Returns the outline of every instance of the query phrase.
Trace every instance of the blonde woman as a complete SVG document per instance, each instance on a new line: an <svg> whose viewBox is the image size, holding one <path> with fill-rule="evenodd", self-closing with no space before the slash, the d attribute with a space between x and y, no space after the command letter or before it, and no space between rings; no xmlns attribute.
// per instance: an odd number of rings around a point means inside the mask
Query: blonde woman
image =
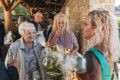
<svg viewBox="0 0 120 80"><path fill-rule="evenodd" d="M114 67L113 63L118 60L118 58L120 55L120 44L119 40L118 27L116 22L112 14L105 10L94 10L90 12L89 13L85 20L84 24L82 28L83 33L85 40L86 38L88 42L87 43L85 57L87 61L87 68L86 73L82 74L82 76L83 80L111 80L113 71L114 70L113 65ZM117 80L116 78L115 80Z"/></svg>
<svg viewBox="0 0 120 80"><path fill-rule="evenodd" d="M71 53L76 53L77 52L79 48L78 45L77 40L73 32L70 32L68 28L69 28L69 24L66 16L62 13L58 13L54 18L53 29L49 37L48 41L49 45L56 46L54 45L59 45L63 47L65 49L66 49Z"/></svg>

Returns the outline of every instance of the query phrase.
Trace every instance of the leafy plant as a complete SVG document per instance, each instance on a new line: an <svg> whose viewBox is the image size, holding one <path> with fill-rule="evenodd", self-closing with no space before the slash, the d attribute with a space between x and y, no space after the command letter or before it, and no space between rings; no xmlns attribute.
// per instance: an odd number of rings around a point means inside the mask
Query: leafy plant
<svg viewBox="0 0 120 80"><path fill-rule="evenodd" d="M0 6L0 13L4 13L2 6Z"/></svg>
<svg viewBox="0 0 120 80"><path fill-rule="evenodd" d="M60 68L60 64L56 56L55 56L57 52L57 48L54 46L47 46L45 49L45 54L48 54L46 55L47 57L43 60L43 64L47 73L48 80L61 80L62 76L63 76L61 71Z"/></svg>
<svg viewBox="0 0 120 80"><path fill-rule="evenodd" d="M24 6L20 5L16 7L12 13L12 14L17 15L29 15L29 12L28 11Z"/></svg>
<svg viewBox="0 0 120 80"><path fill-rule="evenodd" d="M18 5L12 12L13 15L29 15L29 13L27 9L23 6L22 5ZM0 4L0 13L4 13L3 8Z"/></svg>
<svg viewBox="0 0 120 80"><path fill-rule="evenodd" d="M118 23L119 28L120 26L120 16L117 21Z"/></svg>

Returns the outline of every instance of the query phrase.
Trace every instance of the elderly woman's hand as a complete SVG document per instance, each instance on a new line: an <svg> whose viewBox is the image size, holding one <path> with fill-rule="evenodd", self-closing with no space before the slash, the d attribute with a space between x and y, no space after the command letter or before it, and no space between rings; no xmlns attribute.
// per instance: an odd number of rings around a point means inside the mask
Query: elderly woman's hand
<svg viewBox="0 0 120 80"><path fill-rule="evenodd" d="M13 60L13 62L12 66L16 67L18 69L20 67L20 63L17 57L16 56Z"/></svg>

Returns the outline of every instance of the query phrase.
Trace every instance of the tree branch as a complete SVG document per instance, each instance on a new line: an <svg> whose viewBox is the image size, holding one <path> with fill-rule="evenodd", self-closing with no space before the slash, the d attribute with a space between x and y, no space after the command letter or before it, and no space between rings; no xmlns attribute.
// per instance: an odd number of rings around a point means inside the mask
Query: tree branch
<svg viewBox="0 0 120 80"><path fill-rule="evenodd" d="M4 0L4 1L9 9L10 9L10 0Z"/></svg>
<svg viewBox="0 0 120 80"><path fill-rule="evenodd" d="M14 2L10 10L11 10L11 11L15 9L17 5L18 6L21 2L22 4L23 0L18 0Z"/></svg>
<svg viewBox="0 0 120 80"><path fill-rule="evenodd" d="M32 14L32 8L30 6L28 9L31 16L32 16L33 12Z"/></svg>
<svg viewBox="0 0 120 80"><path fill-rule="evenodd" d="M5 11L6 10L7 11L8 9L9 11L9 9L6 4L4 0L0 0L1 3Z"/></svg>
<svg viewBox="0 0 120 80"><path fill-rule="evenodd" d="M15 0L12 0L10 4L10 7L14 4Z"/></svg>

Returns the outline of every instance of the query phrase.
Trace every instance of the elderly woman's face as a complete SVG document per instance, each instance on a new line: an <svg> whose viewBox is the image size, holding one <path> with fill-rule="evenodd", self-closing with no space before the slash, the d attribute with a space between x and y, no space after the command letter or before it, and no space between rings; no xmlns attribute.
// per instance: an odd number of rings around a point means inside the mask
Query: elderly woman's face
<svg viewBox="0 0 120 80"><path fill-rule="evenodd" d="M92 27L94 26L92 26L90 17L87 17L85 20L83 25L82 28L83 35L85 39L90 39L94 34L94 29Z"/></svg>
<svg viewBox="0 0 120 80"><path fill-rule="evenodd" d="M33 42L35 38L35 30L33 29L26 29L25 31L24 29L23 37L26 42Z"/></svg>

